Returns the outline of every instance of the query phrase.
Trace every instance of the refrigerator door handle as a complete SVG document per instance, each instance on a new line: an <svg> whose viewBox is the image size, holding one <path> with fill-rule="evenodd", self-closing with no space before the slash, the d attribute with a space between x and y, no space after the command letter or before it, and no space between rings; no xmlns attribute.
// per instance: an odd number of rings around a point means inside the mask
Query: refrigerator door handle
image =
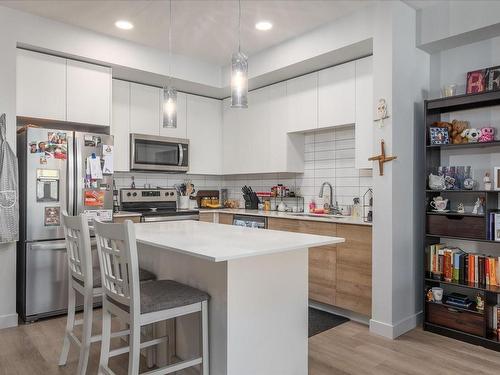
<svg viewBox="0 0 500 375"><path fill-rule="evenodd" d="M54 243L56 242L42 243L35 243L31 244L30 249L34 251L41 250L39 251L48 250L66 250L66 243L65 241L61 241L61 242Z"/></svg>
<svg viewBox="0 0 500 375"><path fill-rule="evenodd" d="M67 174L68 178L67 189L68 189L67 194L67 211L69 215L75 215L76 212L75 207L74 198L75 200L75 185L74 187L75 179L75 169L74 152L73 148L74 148L74 139L73 135L68 141L68 148L67 153L68 157L67 162Z"/></svg>
<svg viewBox="0 0 500 375"><path fill-rule="evenodd" d="M178 166L182 166L183 165L184 157L183 146L182 144L178 144L179 152L179 161Z"/></svg>

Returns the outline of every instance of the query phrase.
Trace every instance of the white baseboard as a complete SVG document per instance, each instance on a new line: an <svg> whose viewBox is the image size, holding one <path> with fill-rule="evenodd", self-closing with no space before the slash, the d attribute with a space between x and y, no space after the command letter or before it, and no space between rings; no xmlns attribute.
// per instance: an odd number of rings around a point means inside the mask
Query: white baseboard
<svg viewBox="0 0 500 375"><path fill-rule="evenodd" d="M325 304L311 300L309 300L309 306L316 309L331 313L345 317L351 320L362 324L369 325L369 317L355 312L334 306Z"/></svg>
<svg viewBox="0 0 500 375"><path fill-rule="evenodd" d="M423 314L422 311L405 318L394 324L390 324L370 319L370 332L374 333L387 338L394 339L411 330L417 327L421 323Z"/></svg>
<svg viewBox="0 0 500 375"><path fill-rule="evenodd" d="M8 328L17 326L18 324L18 315L17 313L15 314L1 315L0 318L0 329Z"/></svg>

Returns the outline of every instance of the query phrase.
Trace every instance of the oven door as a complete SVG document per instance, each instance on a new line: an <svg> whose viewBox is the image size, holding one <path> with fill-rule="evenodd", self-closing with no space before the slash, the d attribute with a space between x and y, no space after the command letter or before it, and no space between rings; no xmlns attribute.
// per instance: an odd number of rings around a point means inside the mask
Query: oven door
<svg viewBox="0 0 500 375"><path fill-rule="evenodd" d="M188 161L189 159L189 140L185 139L163 137L138 134L131 134L131 151L130 155L131 157L130 164L132 170L146 170L157 171L180 172L187 172L189 167Z"/></svg>

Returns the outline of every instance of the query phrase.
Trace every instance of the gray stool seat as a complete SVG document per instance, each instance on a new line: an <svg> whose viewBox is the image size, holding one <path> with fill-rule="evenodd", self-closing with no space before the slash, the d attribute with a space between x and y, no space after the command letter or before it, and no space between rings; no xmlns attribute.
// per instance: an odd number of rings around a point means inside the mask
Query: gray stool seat
<svg viewBox="0 0 500 375"><path fill-rule="evenodd" d="M140 290L141 314L171 309L205 301L208 301L210 295L200 290L172 280L159 280L141 283ZM125 311L129 311L129 307L122 304L108 297L109 301L118 306Z"/></svg>

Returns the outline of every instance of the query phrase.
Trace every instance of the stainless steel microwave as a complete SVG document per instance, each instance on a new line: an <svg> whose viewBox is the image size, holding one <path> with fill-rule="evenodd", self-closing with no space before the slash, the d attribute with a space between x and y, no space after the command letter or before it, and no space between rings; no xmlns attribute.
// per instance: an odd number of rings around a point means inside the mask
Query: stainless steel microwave
<svg viewBox="0 0 500 375"><path fill-rule="evenodd" d="M177 172L187 172L189 168L189 140L185 139L156 136L137 134L130 134L130 145L131 149L130 156L130 166L131 170L150 171Z"/></svg>

